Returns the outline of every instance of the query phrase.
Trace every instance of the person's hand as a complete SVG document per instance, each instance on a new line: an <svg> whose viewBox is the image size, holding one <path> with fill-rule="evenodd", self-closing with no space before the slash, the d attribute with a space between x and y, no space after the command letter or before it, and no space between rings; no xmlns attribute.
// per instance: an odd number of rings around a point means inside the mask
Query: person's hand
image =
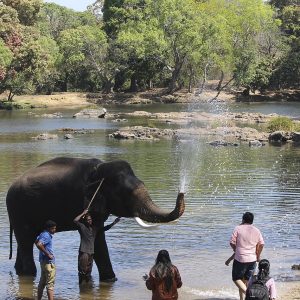
<svg viewBox="0 0 300 300"><path fill-rule="evenodd" d="M85 209L82 214L85 215L88 213L88 209Z"/></svg>
<svg viewBox="0 0 300 300"><path fill-rule="evenodd" d="M145 282L149 277L147 274L144 274L142 277Z"/></svg>
<svg viewBox="0 0 300 300"><path fill-rule="evenodd" d="M228 266L229 265L231 260L229 260L229 259L225 261L225 265Z"/></svg>

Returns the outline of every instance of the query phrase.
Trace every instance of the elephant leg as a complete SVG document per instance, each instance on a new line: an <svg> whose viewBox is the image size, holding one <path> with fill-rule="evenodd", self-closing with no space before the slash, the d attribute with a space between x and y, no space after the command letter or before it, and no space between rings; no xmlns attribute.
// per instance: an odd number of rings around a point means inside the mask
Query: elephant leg
<svg viewBox="0 0 300 300"><path fill-rule="evenodd" d="M105 238L105 234L104 232L100 230L97 235L95 241L94 255L94 259L98 269L100 281L108 281L112 282L117 280L117 279L113 270L109 255L107 244Z"/></svg>
<svg viewBox="0 0 300 300"><path fill-rule="evenodd" d="M15 234L18 246L17 249L17 255L15 265L15 267L17 275L28 275L35 276L37 271L36 268L34 261L33 252L33 246L35 239L35 235L31 229L27 226L25 226L21 229L17 229L15 230Z"/></svg>

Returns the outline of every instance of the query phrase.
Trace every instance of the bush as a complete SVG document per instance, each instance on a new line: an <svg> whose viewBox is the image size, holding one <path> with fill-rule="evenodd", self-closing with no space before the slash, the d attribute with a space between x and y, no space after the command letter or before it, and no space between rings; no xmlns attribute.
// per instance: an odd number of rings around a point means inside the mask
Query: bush
<svg viewBox="0 0 300 300"><path fill-rule="evenodd" d="M267 128L270 132L278 131L282 130L283 131L292 131L296 127L295 124L290 118L286 117L276 117L269 121Z"/></svg>

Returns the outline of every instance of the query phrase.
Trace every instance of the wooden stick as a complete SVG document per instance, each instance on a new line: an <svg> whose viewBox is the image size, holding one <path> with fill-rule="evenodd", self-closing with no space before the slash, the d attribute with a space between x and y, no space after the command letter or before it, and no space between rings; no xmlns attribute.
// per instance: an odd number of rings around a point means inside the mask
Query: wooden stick
<svg viewBox="0 0 300 300"><path fill-rule="evenodd" d="M101 179L103 180L101 180L99 185L92 198L90 202L89 203L88 207L86 209L88 210L93 201L101 186L104 180L104 178Z"/></svg>

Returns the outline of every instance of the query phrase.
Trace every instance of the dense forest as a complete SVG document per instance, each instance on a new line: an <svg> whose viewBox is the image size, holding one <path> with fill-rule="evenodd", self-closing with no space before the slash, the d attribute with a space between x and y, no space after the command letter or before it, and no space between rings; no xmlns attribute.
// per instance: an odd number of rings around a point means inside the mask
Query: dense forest
<svg viewBox="0 0 300 300"><path fill-rule="evenodd" d="M168 94L184 87L190 91L202 85L209 79L219 79L219 90L229 83L247 92L287 88L298 89L300 82L300 9L299 0L271 0L267 2L259 0L98 0L84 12L79 12L51 3L45 3L40 0L1 0L0 5L0 93L6 91L10 100L17 94L48 94L59 91L83 91L108 93L122 91L140 91L162 86Z"/></svg>

